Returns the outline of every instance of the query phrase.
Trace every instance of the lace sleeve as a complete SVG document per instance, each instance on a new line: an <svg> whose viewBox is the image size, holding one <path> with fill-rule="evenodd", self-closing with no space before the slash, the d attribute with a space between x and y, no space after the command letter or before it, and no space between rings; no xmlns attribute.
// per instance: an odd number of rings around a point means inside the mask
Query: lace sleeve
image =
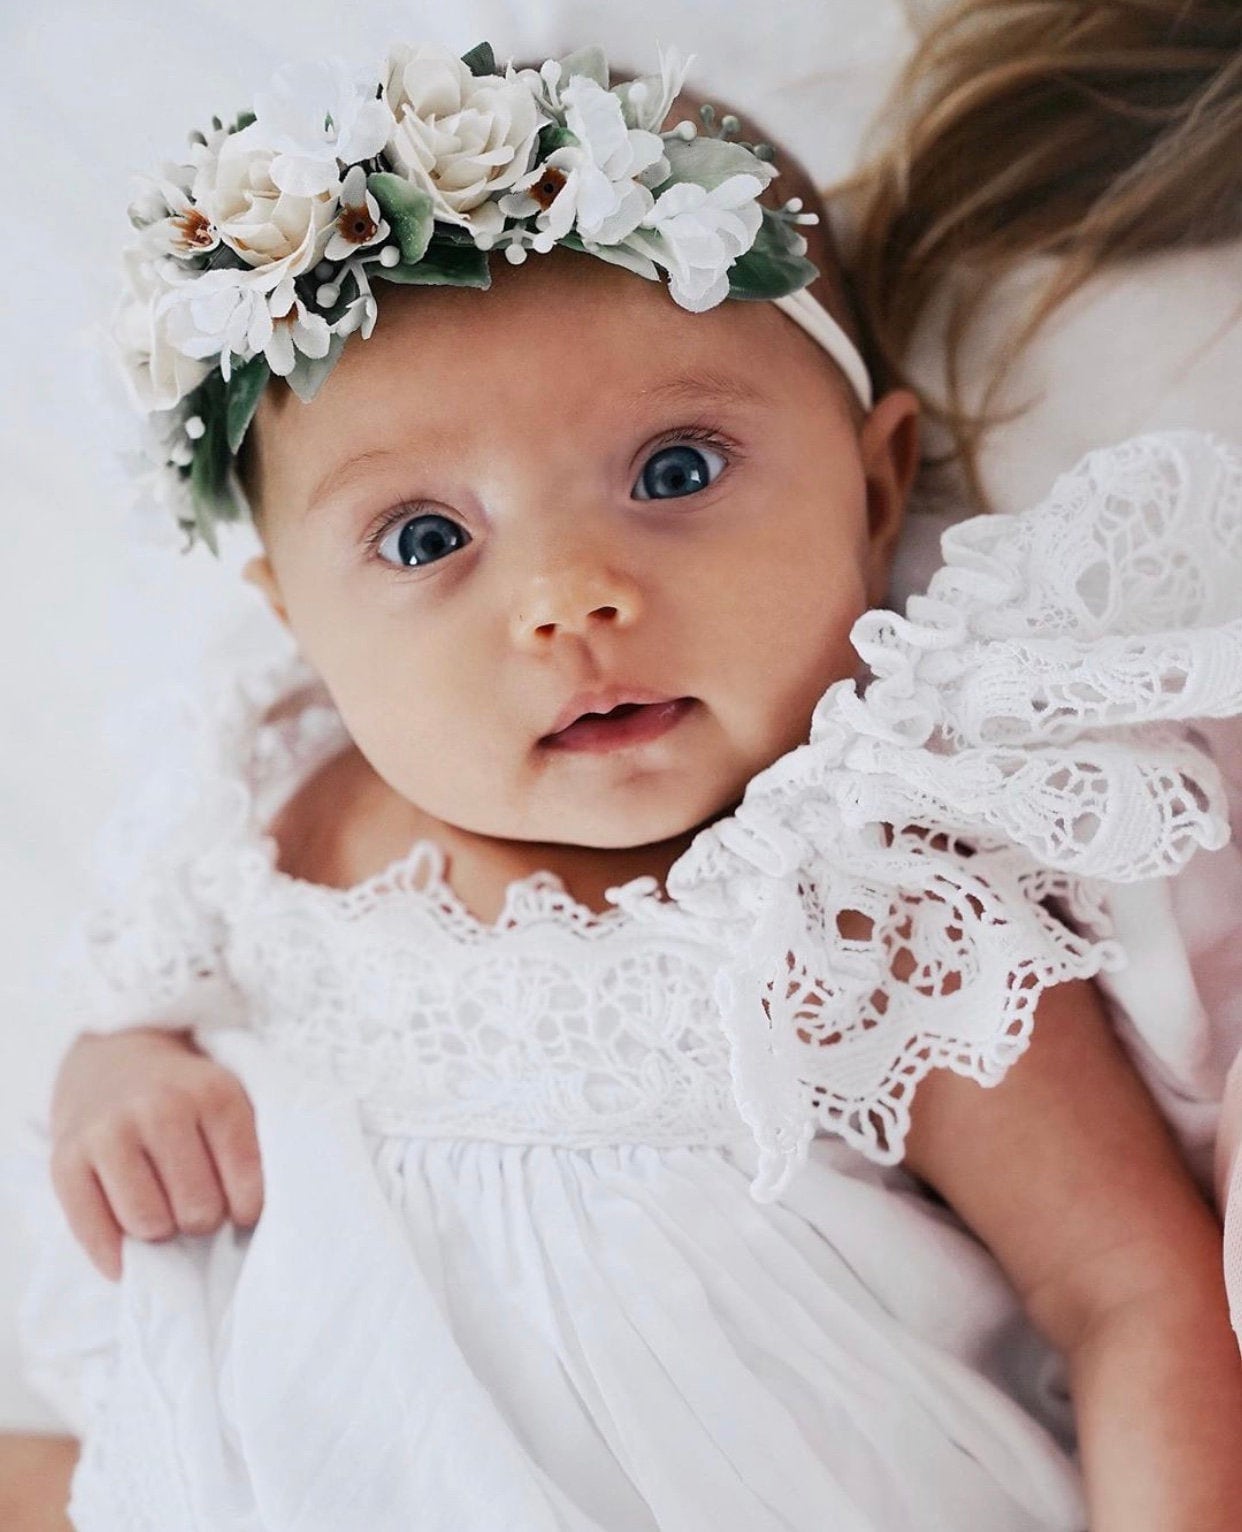
<svg viewBox="0 0 1242 1532"><path fill-rule="evenodd" d="M125 794L99 833L93 848L91 900L69 931L53 961L49 982L55 1005L72 1031L112 1031L137 1025L209 1028L244 1025L244 1006L224 961L227 912L216 895L222 869L237 842L239 784L233 772L220 769L225 741L214 735L210 706L189 687L181 685L148 697L126 724L139 728L148 750L140 778Z"/></svg>
<svg viewBox="0 0 1242 1532"><path fill-rule="evenodd" d="M1188 432L1146 436L1088 456L1030 513L965 522L944 536L945 565L904 615L875 611L858 620L852 639L874 678L861 696L852 681L833 686L815 713L810 742L753 779L736 814L701 833L667 880L679 907L723 935L728 954L717 989L738 1102L761 1150L755 1197L778 1196L818 1128L838 1134L879 1163L901 1159L915 1086L935 1066L995 1085L1028 1044L1034 1007L1045 987L1124 965L1106 915L1106 885L1175 873L1198 848L1223 845L1229 826L1217 768L1170 727L1171 721L1242 711L1242 455L1209 437Z"/></svg>

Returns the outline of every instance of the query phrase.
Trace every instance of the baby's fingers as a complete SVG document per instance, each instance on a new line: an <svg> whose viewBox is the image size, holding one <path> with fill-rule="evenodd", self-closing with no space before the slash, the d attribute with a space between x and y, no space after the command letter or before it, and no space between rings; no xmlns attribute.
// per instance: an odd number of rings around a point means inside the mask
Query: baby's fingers
<svg viewBox="0 0 1242 1532"><path fill-rule="evenodd" d="M93 1169L121 1229L132 1236L147 1241L161 1241L169 1238L177 1231L167 1195L154 1166L136 1135L129 1127L118 1127L108 1133L93 1155Z"/></svg>
<svg viewBox="0 0 1242 1532"><path fill-rule="evenodd" d="M225 1216L225 1201L222 1188L196 1116L175 1098L169 1098L148 1115L140 1127L143 1145L163 1184L177 1229L191 1235L212 1233L221 1226Z"/></svg>
<svg viewBox="0 0 1242 1532"><path fill-rule="evenodd" d="M79 1149L58 1144L51 1157L51 1175L55 1191L73 1235L100 1273L113 1282L121 1276L121 1245L123 1233L99 1179L86 1154Z"/></svg>
<svg viewBox="0 0 1242 1532"><path fill-rule="evenodd" d="M200 1126L212 1153L228 1204L230 1216L236 1224L249 1227L257 1222L263 1205L262 1171L253 1110L247 1095L235 1077L224 1076L219 1094L206 1105Z"/></svg>

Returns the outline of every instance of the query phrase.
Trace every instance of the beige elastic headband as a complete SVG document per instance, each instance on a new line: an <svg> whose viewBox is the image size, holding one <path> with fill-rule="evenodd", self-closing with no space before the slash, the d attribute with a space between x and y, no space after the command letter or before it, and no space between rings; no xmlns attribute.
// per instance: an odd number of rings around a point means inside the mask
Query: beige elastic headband
<svg viewBox="0 0 1242 1532"><path fill-rule="evenodd" d="M816 298L804 288L792 294L771 300L823 349L838 365L851 385L863 409L870 412L873 401L871 383L866 365L859 351L841 326Z"/></svg>

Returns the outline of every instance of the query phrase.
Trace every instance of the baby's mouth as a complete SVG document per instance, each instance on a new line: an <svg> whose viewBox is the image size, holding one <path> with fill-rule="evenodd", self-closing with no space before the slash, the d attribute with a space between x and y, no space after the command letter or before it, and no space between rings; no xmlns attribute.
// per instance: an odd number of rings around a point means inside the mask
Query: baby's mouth
<svg viewBox="0 0 1242 1532"><path fill-rule="evenodd" d="M697 704L694 698L683 697L647 703L628 702L620 703L605 712L586 711L566 726L540 738L539 745L544 748L585 752L604 752L645 743L662 736L678 725Z"/></svg>

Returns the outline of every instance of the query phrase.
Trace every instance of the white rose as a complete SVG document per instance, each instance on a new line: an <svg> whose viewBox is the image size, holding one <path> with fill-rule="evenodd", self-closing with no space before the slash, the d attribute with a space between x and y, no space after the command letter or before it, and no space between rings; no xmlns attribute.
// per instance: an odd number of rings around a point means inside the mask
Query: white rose
<svg viewBox="0 0 1242 1532"><path fill-rule="evenodd" d="M205 379L212 363L186 356L174 343L161 302L172 289L160 274L158 263L151 261L141 249L131 248L122 254L129 287L115 314L112 331L127 387L134 403L143 412L170 410Z"/></svg>
<svg viewBox="0 0 1242 1532"><path fill-rule="evenodd" d="M223 242L239 254L251 267L262 268L273 282L303 273L318 262L328 241L337 210L336 198L329 192L307 197L282 192L270 178L275 151L258 145L249 128L227 138L215 160L194 183L195 204L210 218Z"/></svg>
<svg viewBox="0 0 1242 1532"><path fill-rule="evenodd" d="M432 195L434 217L478 231L499 232L504 217L489 198L512 187L526 173L543 117L527 84L495 75L474 77L466 65L448 51L435 45L397 46L389 55L384 97L397 123L386 150L391 161L411 182Z"/></svg>

